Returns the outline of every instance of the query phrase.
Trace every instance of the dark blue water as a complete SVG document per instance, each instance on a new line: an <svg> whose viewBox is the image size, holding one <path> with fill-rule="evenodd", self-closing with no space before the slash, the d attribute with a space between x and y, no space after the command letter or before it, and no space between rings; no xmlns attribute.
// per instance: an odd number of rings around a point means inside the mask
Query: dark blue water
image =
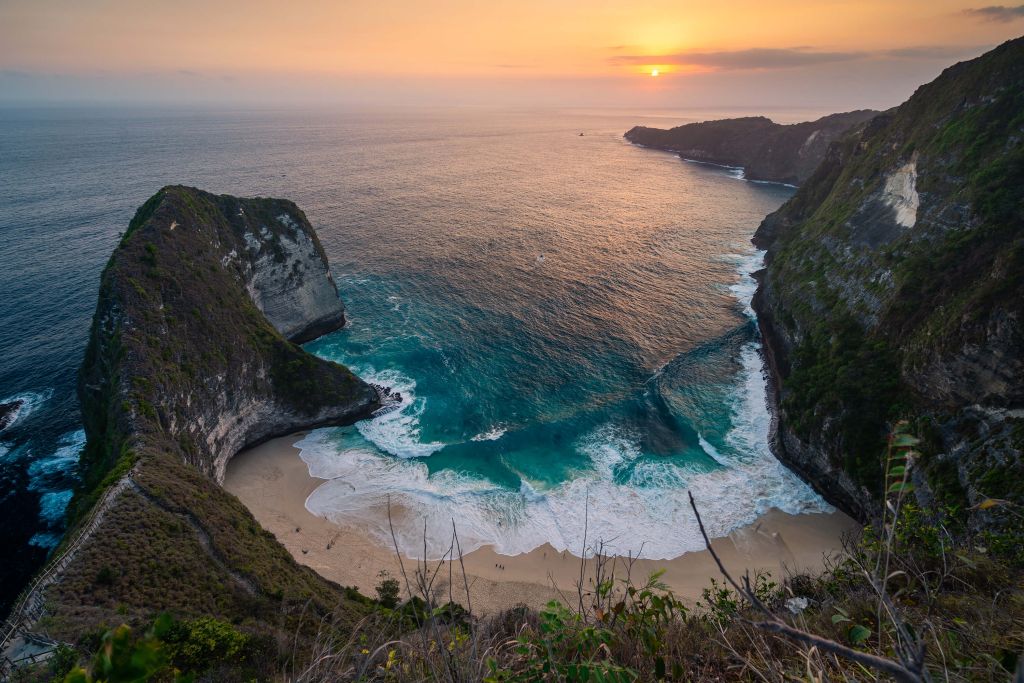
<svg viewBox="0 0 1024 683"><path fill-rule="evenodd" d="M455 514L464 521L466 540L516 553L546 541L566 546L580 531L588 498L590 525L630 550L642 539L649 556L669 556L693 545L688 532L665 538L688 488L704 492L713 528L726 531L773 505L792 510L820 508L821 502L766 453L767 422L754 325L744 304L752 285L742 274L757 265L747 240L761 218L789 197L789 189L740 181L733 173L627 145L620 134L634 124L662 125L680 120L594 112L475 111L185 112L27 111L0 111L0 398L22 397L27 403L16 424L0 435L0 601L8 601L59 538L82 439L73 384L93 312L100 270L137 206L164 184L184 183L221 193L290 197L305 209L324 243L353 321L347 329L309 345L314 352L349 363L361 374L397 385L410 399L403 410L351 429L315 431L305 442L303 455L314 473L335 478L310 497L309 507L341 521L379 530L380 500L390 493L416 518L441 526Z"/></svg>

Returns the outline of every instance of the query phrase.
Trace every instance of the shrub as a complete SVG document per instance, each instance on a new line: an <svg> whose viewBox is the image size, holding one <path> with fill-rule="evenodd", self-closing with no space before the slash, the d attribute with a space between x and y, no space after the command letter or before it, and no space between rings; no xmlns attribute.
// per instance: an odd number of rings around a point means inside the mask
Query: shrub
<svg viewBox="0 0 1024 683"><path fill-rule="evenodd" d="M389 609L393 609L398 605L400 593L400 585L397 579L393 578L386 570L381 570L378 575L379 582L375 588L378 600L382 606Z"/></svg>

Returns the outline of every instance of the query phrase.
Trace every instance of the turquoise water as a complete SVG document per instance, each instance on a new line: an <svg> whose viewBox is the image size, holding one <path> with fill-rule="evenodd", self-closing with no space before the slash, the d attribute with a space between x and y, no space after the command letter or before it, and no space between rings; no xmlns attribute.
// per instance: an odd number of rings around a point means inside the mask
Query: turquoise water
<svg viewBox="0 0 1024 683"><path fill-rule="evenodd" d="M744 182L737 171L684 163L673 156L629 146L618 129L575 131L554 126L476 137L462 135L425 146L426 159L387 159L396 165L354 209L357 215L333 268L351 317L349 327L307 346L321 356L347 364L365 379L394 387L407 399L402 409L350 428L317 431L299 444L312 474L329 480L309 496L307 507L340 523L359 526L390 546L385 505L391 501L402 547L421 556L425 521L428 556L444 554L455 521L464 548L492 545L503 554L525 552L546 542L579 552L585 535L614 551L664 559L701 546L685 493L692 489L714 534L724 535L774 506L792 512L827 509L822 501L772 457L766 445L769 423L750 297L754 286L749 274L761 261L747 241L761 218L790 196L789 188ZM398 212L400 220L381 219L381 205Z"/></svg>
<svg viewBox="0 0 1024 683"><path fill-rule="evenodd" d="M186 183L219 193L290 197L304 209L321 236L351 316L350 327L310 346L315 352L350 363L364 376L387 381L416 398L403 410L357 428L316 432L304 442L304 455L315 473L339 475L310 498L309 507L382 534L380 509L388 495L406 507L397 531L418 543L425 514L434 543L455 517L471 546L489 543L513 553L545 541L579 550L588 505L592 533L652 556L668 556L696 544L682 497L688 487L701 499L716 532L726 531L773 504L792 511L822 508L821 501L770 458L754 327L741 302L751 289L739 274L754 263L748 239L761 218L792 194L789 188L743 182L735 171L684 163L672 155L631 147L620 136L633 125L674 125L693 117L598 111L415 110L243 111L53 109L0 112L0 402L18 397L27 402L15 424L0 434L0 545L8 555L0 565L0 613L60 538L84 439L74 387L93 311L101 270L136 208L165 183Z"/></svg>

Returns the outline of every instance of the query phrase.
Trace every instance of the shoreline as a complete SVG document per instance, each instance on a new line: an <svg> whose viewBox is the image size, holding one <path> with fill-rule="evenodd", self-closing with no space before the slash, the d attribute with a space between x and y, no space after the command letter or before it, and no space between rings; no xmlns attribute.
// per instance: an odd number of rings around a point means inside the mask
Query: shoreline
<svg viewBox="0 0 1024 683"><path fill-rule="evenodd" d="M304 501L324 480L312 477L295 444L302 437L302 433L270 440L236 455L227 465L223 488L238 497L267 531L271 532L299 563L309 567L325 578L374 597L379 572L385 571L404 585L401 566L411 578L418 562L405 556L400 559L393 548L381 546L363 530L337 524L308 512ZM582 566L580 557L545 544L527 553L514 556L500 555L488 546L464 554L465 582L457 563L426 562L431 571L442 564L435 586L440 597L471 606L476 615L492 614L522 603L537 609L554 598L575 596ZM825 556L839 553L843 534L858 531L857 523L842 512L791 515L773 508L752 524L736 529L726 537L711 541L726 567L735 572L769 570L777 580L786 572L821 571ZM694 603L713 578L722 579L707 549L666 560L633 559L630 563L633 583L642 582L654 571L665 570L661 580L685 602ZM615 558L616 572L620 577L626 569L627 558ZM585 561L587 577L591 576L594 563L591 558Z"/></svg>
<svg viewBox="0 0 1024 683"><path fill-rule="evenodd" d="M776 185L795 190L799 189L799 185L778 180L760 179L747 178L746 173L746 167L742 166L730 165L717 162L695 159L684 156L684 151L665 147L646 145L642 143L634 142L626 138L631 145L644 149L656 151L671 154L688 163L710 166L732 171L739 171L741 175L735 176L735 179L758 184Z"/></svg>

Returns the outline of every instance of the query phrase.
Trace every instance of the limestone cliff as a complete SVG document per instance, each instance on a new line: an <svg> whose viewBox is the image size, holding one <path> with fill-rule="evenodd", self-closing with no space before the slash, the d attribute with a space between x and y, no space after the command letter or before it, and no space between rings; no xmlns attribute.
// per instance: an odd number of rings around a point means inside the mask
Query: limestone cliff
<svg viewBox="0 0 1024 683"><path fill-rule="evenodd" d="M777 124L764 117L750 117L693 123L666 130L637 126L627 132L624 138L636 144L679 153L684 159L744 168L747 179L799 184L804 182L821 162L832 143L850 130L870 119L878 113L869 109L825 116L815 121L788 125Z"/></svg>
<svg viewBox="0 0 1024 683"><path fill-rule="evenodd" d="M82 458L83 486L72 506L72 539L84 524L92 525L89 538L47 593L46 630L71 640L104 621L147 618L165 609L178 615L209 614L266 629L275 623L286 629L290 605L308 603L323 612L348 599L358 615L359 598L297 565L236 499L218 486L228 460L241 449L277 435L328 424L349 424L378 407L377 393L345 368L310 355L294 344L344 324L344 316L322 247L303 213L291 202L274 199L242 199L176 186L163 188L140 208L103 273L91 336L81 370L79 390L88 442ZM98 520L87 515L114 482L117 497L104 496Z"/></svg>
<svg viewBox="0 0 1024 683"><path fill-rule="evenodd" d="M1021 500L1024 492L1024 41L1018 38L979 58L952 66L895 110L879 116L833 145L823 162L793 198L761 224L754 242L767 249L766 266L754 304L762 326L779 409L776 451L836 503L863 518L878 508L886 425L899 418L911 418L913 429L925 439L914 470L919 500L927 506L966 508L987 497ZM978 512L971 521L982 525L986 515Z"/></svg>

